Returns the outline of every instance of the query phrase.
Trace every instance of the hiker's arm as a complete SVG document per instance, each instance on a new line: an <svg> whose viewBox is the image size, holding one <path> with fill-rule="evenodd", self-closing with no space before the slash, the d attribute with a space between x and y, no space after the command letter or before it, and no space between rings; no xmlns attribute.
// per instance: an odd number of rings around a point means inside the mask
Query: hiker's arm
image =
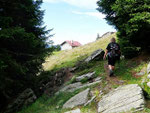
<svg viewBox="0 0 150 113"><path fill-rule="evenodd" d="M108 50L106 49L103 59L105 60L108 53Z"/></svg>

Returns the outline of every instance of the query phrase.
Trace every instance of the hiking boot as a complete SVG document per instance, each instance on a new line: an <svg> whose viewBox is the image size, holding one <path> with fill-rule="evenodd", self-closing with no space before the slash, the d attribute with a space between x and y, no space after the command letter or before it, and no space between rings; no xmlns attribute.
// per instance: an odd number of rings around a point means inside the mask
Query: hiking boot
<svg viewBox="0 0 150 113"><path fill-rule="evenodd" d="M114 73L112 69L111 71L110 69L109 74L110 77L114 75Z"/></svg>

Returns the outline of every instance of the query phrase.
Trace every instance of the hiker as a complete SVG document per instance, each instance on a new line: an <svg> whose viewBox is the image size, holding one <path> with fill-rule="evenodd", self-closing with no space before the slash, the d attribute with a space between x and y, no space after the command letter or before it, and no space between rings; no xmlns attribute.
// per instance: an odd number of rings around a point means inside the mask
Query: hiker
<svg viewBox="0 0 150 113"><path fill-rule="evenodd" d="M115 68L115 64L118 59L119 62L121 54L120 47L118 43L116 43L116 39L115 38L111 38L111 41L108 45L105 52L104 56L104 60L105 60L107 55L108 59L108 64L109 72L109 76L113 76L114 74L114 72L113 72Z"/></svg>

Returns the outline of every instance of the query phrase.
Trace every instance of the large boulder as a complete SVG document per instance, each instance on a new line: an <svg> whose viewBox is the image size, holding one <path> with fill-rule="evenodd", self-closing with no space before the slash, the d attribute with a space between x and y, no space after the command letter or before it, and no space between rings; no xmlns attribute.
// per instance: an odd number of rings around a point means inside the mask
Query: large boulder
<svg viewBox="0 0 150 113"><path fill-rule="evenodd" d="M79 82L83 80L84 79L93 79L95 75L95 72L91 72L93 73L89 73L76 77L76 81Z"/></svg>
<svg viewBox="0 0 150 113"><path fill-rule="evenodd" d="M127 112L133 109L136 111L143 110L144 108L145 102L142 89L136 84L130 84L132 85L128 85L119 87L116 89L112 91L106 95L102 97L102 98L98 104L98 113L114 113Z"/></svg>
<svg viewBox="0 0 150 113"><path fill-rule="evenodd" d="M102 60L105 52L103 51L105 50L99 49L95 51L86 59L85 58L85 62L89 62L95 60Z"/></svg>
<svg viewBox="0 0 150 113"><path fill-rule="evenodd" d="M63 108L73 108L77 106L84 105L86 102L87 104L88 98L88 97L90 89L89 88L85 90L76 95L67 101L63 106Z"/></svg>
<svg viewBox="0 0 150 113"><path fill-rule="evenodd" d="M12 102L14 103L9 104L7 108L7 111L5 112L10 113L15 112L19 110L24 106L26 106L32 104L34 101L35 103L35 101L37 98L32 89L29 88L25 90L15 99L16 100Z"/></svg>

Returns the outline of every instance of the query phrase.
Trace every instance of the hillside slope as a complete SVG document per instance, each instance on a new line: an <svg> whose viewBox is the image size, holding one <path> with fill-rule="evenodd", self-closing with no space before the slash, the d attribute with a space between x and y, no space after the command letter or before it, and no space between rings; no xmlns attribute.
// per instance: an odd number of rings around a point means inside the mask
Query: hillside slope
<svg viewBox="0 0 150 113"><path fill-rule="evenodd" d="M51 69L56 68L67 67L72 66L79 60L81 60L87 57L88 56L94 51L100 48L104 49L104 51L106 47L112 37L116 37L116 33L113 34L107 37L103 38L100 39L96 41L85 45L77 48L75 48L71 50L67 50L53 53L54 54L50 56L46 59L46 63L43 64L44 70L53 70Z"/></svg>
<svg viewBox="0 0 150 113"><path fill-rule="evenodd" d="M72 78L68 81L61 87L63 88L68 85L75 83L76 83L76 77L80 77L81 75L86 74L90 72L95 72L95 74L94 78L101 78L101 82L97 84L90 86L89 86L74 90L73 92L69 92L65 91L58 94L50 97L46 95L44 95L38 99L35 103L28 107L23 109L20 113L64 113L67 111L72 110L78 108L81 110L81 113L97 113L97 107L98 103L102 98L103 96L119 86L131 84L137 84L142 87L145 92L147 98L148 97L149 97L150 92L149 88L145 85L149 80L147 79L147 75L146 70L150 57L150 55L146 54L143 54L133 59L123 59L118 63L116 64L115 77L108 77L107 72L107 61L94 61L87 64L81 64L79 69L75 70L77 71L72 72ZM111 37L115 37L117 35L115 34L105 38L100 39L94 42L72 50L62 51L55 53L51 56L46 59L47 61L44 65L43 63L44 69L49 71L54 69L58 69L66 67L74 67L74 66L78 61L83 59L90 55L92 52L100 48L105 49L107 44L108 44ZM79 106L75 107L72 109L63 109L63 105L72 97L84 90L87 88L91 88L90 89L95 98L91 103L86 106ZM148 113L150 112L149 99L145 98L147 103L143 111L137 112L138 113ZM90 83L88 82L93 82L93 80L84 79L80 82L84 85ZM141 72L145 72L143 73L141 75ZM134 111L129 111L132 112Z"/></svg>

